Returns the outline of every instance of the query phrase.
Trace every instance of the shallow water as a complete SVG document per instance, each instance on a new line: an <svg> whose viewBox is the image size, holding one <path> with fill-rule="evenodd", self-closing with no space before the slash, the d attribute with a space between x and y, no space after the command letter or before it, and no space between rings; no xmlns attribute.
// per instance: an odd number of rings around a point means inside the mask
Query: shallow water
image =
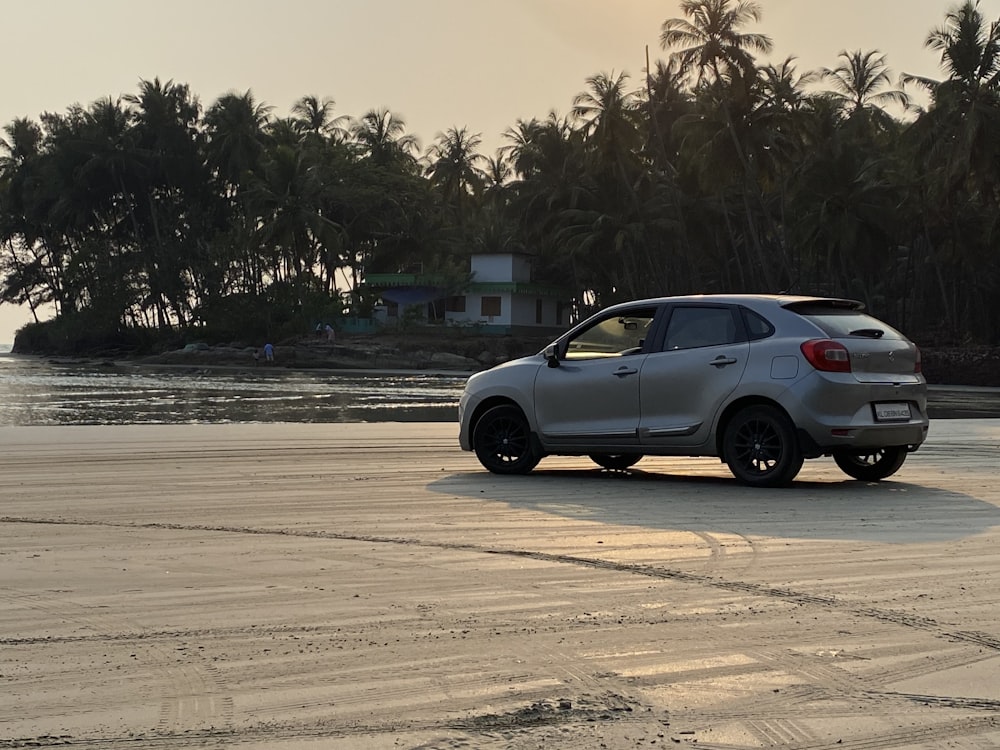
<svg viewBox="0 0 1000 750"><path fill-rule="evenodd" d="M329 371L293 371L263 368L219 368L211 369L119 366L55 361L0 353L0 425L147 424L252 422L456 422L457 407L466 376L417 373ZM928 409L932 418L1000 418L1000 389L931 386Z"/></svg>
<svg viewBox="0 0 1000 750"><path fill-rule="evenodd" d="M465 375L331 372L325 371L296 372L267 368L198 370L191 368L154 368L56 362L30 357L0 354L0 425L140 424L256 422L313 422L456 421L458 400L465 382Z"/></svg>

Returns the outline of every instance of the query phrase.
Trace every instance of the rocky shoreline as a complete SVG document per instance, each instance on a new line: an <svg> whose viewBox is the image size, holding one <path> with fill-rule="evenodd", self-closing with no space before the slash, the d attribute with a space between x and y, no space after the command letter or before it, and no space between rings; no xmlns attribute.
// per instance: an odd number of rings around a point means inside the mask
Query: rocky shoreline
<svg viewBox="0 0 1000 750"><path fill-rule="evenodd" d="M442 337L398 334L348 337L340 336L333 343L324 337L305 337L277 342L274 346L274 362L264 361L263 348L239 343L211 346L195 343L179 349L154 355L127 358L130 363L145 365L177 365L197 367L230 366L271 367L293 369L409 370L461 372L476 372L511 359L540 351L549 340L482 336Z"/></svg>

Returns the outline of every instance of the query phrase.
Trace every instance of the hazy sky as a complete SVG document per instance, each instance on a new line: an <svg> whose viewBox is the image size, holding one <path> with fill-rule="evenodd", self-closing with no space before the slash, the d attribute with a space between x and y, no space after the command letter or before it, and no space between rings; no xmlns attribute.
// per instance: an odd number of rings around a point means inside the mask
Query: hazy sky
<svg viewBox="0 0 1000 750"><path fill-rule="evenodd" d="M637 88L642 80L647 45L652 63L666 56L658 41L663 20L680 16L678 0L246 0L173 0L169 3L131 0L41 0L3 3L4 42L0 49L0 126L19 116L36 118L44 111L64 112L73 102L87 105L101 97L135 93L141 78L187 83L206 107L224 92L249 90L285 117L296 99L308 94L335 99L336 113L356 117L383 106L402 116L424 148L441 132L456 125L481 134L487 154L502 143L501 134L519 118L545 117L551 109L566 115L574 95L586 89L585 78L600 72L628 72ZM939 77L939 59L922 45L929 31L941 25L958 0L758 0L764 14L761 23L749 29L770 35L776 47L768 59L776 63L794 54L801 70L836 66L840 50L881 50L893 71ZM12 343L14 330L30 318L26 311L0 305L0 343ZM980 7L988 20L1000 19L1000 0L981 0Z"/></svg>

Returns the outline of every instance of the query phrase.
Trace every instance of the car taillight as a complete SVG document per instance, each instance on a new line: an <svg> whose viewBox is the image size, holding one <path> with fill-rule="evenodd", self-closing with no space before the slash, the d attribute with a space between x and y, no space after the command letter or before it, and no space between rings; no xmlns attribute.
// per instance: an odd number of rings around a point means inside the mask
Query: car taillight
<svg viewBox="0 0 1000 750"><path fill-rule="evenodd" d="M845 346L837 342L826 339L814 339L802 343L800 348L807 361L817 370L829 372L851 372L851 365L849 353Z"/></svg>
<svg viewBox="0 0 1000 750"><path fill-rule="evenodd" d="M915 374L920 374L922 371L922 360L920 351L919 347L915 347L915 365L914 370Z"/></svg>

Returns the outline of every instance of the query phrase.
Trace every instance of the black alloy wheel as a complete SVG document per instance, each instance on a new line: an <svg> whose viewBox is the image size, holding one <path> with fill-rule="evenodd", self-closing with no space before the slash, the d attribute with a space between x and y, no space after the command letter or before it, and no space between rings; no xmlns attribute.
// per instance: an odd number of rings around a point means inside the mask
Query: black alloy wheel
<svg viewBox="0 0 1000 750"><path fill-rule="evenodd" d="M748 485L760 487L776 487L789 485L801 469L803 458L792 424L782 411L770 406L759 405L746 408L736 414L726 428L723 443L724 459L737 480Z"/></svg>
<svg viewBox="0 0 1000 750"><path fill-rule="evenodd" d="M834 452L833 456L838 467L848 475L857 480L875 482L886 478L897 472L905 461L908 451L906 446L892 446L888 447L859 451L839 450Z"/></svg>
<svg viewBox="0 0 1000 750"><path fill-rule="evenodd" d="M541 457L533 445L529 424L518 407L510 405L501 405L490 409L478 420L473 433L473 445L477 458L484 467L493 473L504 474L524 474L530 472L537 464Z"/></svg>

